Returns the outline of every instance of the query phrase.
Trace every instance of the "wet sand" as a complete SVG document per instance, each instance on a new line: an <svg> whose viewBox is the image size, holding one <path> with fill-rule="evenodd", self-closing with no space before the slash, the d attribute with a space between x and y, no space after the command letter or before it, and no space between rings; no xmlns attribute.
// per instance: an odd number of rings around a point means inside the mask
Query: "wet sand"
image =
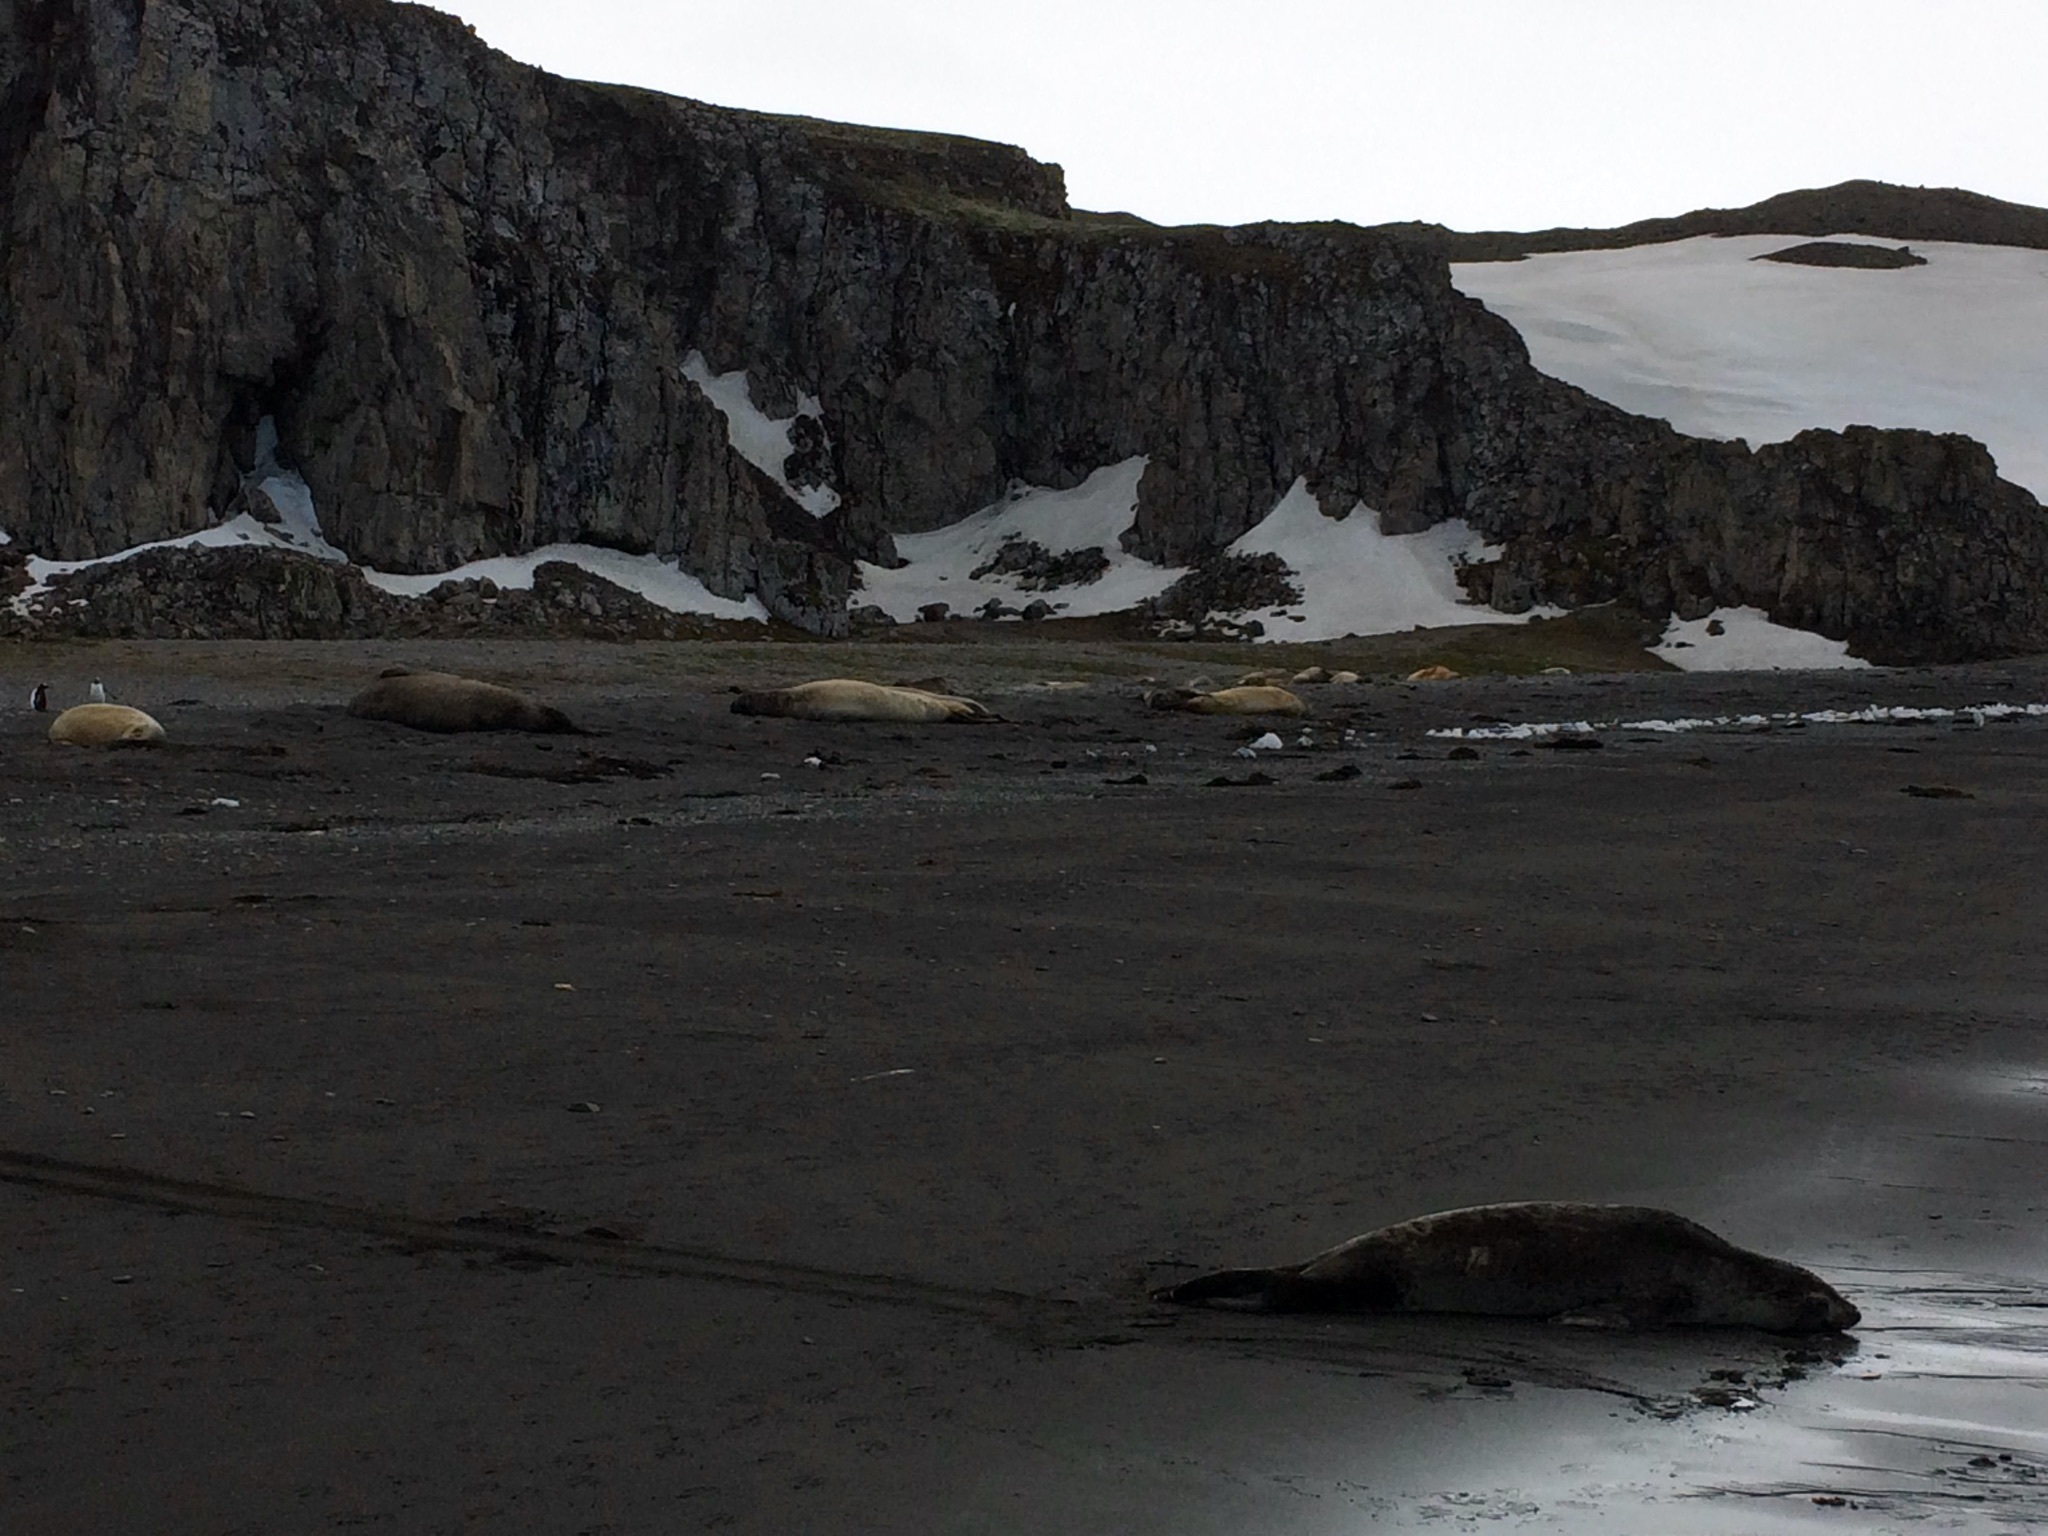
<svg viewBox="0 0 2048 1536"><path fill-rule="evenodd" d="M331 1530L1152 1532L2016 1530L2048 1521L2048 951L2038 942L2048 721L1603 733L1598 751L1483 742L1459 759L1430 730L1487 722L2048 701L2048 665L1798 676L1502 679L1312 691L1311 745L1242 760L1243 723L1144 711L1134 678L1184 679L1156 648L132 646L0 652L9 688L48 675L62 704L95 672L171 728L166 751L62 752L17 708L0 721L0 1320L0 1525L34 1532ZM1154 1307L1147 1288L1220 1264L1281 1262L1421 1211L1517 1197L1658 1203L1828 1275L1865 1310L1853 1341L1803 1344L1734 1332L1633 1336L1480 1320L1255 1318ZM472 667L541 688L601 736L436 738L346 719L339 702L388 660ZM885 677L943 672L1008 717L986 727L824 726L730 716L723 687L859 670Z"/></svg>

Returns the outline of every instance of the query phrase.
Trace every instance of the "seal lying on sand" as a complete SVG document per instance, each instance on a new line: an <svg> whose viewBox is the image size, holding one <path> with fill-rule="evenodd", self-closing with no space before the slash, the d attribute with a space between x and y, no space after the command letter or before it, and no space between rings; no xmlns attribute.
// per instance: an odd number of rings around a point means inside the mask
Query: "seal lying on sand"
<svg viewBox="0 0 2048 1536"><path fill-rule="evenodd" d="M1207 693L1198 693L1178 705L1181 710L1201 714L1228 715L1277 715L1296 716L1306 713L1307 707L1301 698L1286 688L1275 685L1242 685Z"/></svg>
<svg viewBox="0 0 2048 1536"><path fill-rule="evenodd" d="M389 669L351 700L346 710L352 717L392 722L416 729L443 733L514 730L544 733L582 733L561 711L506 687L446 673L413 671L401 667Z"/></svg>
<svg viewBox="0 0 2048 1536"><path fill-rule="evenodd" d="M890 686L849 679L829 679L809 682L783 689L739 693L731 705L732 713L823 721L879 721L921 723L963 720L994 720L991 711L972 699L910 687Z"/></svg>
<svg viewBox="0 0 2048 1536"><path fill-rule="evenodd" d="M1528 1201L1455 1210L1383 1227L1290 1267L1221 1271L1154 1292L1154 1299L1279 1312L1425 1312L1537 1318L1636 1327L1737 1326L1784 1333L1838 1332L1860 1322L1859 1310L1804 1268L1737 1247L1692 1221L1656 1208Z"/></svg>
<svg viewBox="0 0 2048 1536"><path fill-rule="evenodd" d="M64 710L52 722L48 732L48 739L54 743L96 747L125 744L152 745L164 742L167 738L164 728L146 712L126 706L106 703L87 703Z"/></svg>

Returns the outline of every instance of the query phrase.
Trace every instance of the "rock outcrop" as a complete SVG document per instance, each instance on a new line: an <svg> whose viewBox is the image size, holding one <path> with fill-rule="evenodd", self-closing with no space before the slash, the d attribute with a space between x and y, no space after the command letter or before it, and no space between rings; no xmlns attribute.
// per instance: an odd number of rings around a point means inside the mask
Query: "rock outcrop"
<svg viewBox="0 0 2048 1536"><path fill-rule="evenodd" d="M1905 433L1815 434L1765 452L1687 439L1535 373L1514 330L1450 287L1441 254L1410 237L1327 225L1172 230L1068 209L1058 171L1003 146L752 114L549 76L493 53L450 17L386 0L0 0L0 520L22 548L63 560L97 556L213 523L238 495L264 417L313 492L325 536L359 562L414 573L567 541L663 555L727 598L756 593L773 615L820 633L844 631L854 558L892 559L892 535L940 527L997 498L1012 481L1068 488L1100 466L1147 455L1131 548L1162 564L1200 566L1263 516L1299 477L1334 516L1363 501L1396 533L1464 516L1508 550L1482 577L1491 601L1749 602L1890 656L1982 654L2048 646L2048 536L2038 507L1963 444ZM700 379L747 371L745 409L786 429L782 463L750 460ZM326 626L338 600L309 575L300 611Z"/></svg>
<svg viewBox="0 0 2048 1536"><path fill-rule="evenodd" d="M490 580L450 580L419 598L395 596L371 585L357 567L272 548L163 548L87 568L55 582L51 601L21 615L0 606L0 636L163 639L359 639L386 636L464 638L698 639L737 635L759 638L759 625L677 614L573 564L545 561L535 569L530 588L500 588Z"/></svg>

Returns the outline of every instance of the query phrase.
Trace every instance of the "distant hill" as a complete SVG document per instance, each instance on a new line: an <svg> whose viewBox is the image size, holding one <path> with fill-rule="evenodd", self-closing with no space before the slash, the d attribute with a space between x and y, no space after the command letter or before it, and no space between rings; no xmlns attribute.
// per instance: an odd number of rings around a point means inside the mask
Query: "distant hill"
<svg viewBox="0 0 2048 1536"><path fill-rule="evenodd" d="M1424 245L1453 262L1501 261L1548 253L1627 248L1708 235L1863 235L1898 241L1942 241L2048 250L2048 210L2009 202L1961 189L1904 187L1876 181L1853 180L1825 188L1787 192L1740 209L1703 209L1675 217L1645 220L1610 229L1561 228L1532 232L1460 232L1437 224L1416 222L1379 225L1375 230Z"/></svg>

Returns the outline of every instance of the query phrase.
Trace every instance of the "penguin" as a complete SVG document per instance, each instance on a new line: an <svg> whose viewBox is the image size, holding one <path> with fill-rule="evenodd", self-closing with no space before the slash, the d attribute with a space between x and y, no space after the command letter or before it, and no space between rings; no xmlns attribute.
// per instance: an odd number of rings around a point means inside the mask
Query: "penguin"
<svg viewBox="0 0 2048 1536"><path fill-rule="evenodd" d="M89 701L95 703L105 703L109 700L103 684L100 680L96 679L92 682L89 692Z"/></svg>
<svg viewBox="0 0 2048 1536"><path fill-rule="evenodd" d="M48 712L48 686L44 683L39 683L33 688L29 702L29 707L36 712Z"/></svg>

